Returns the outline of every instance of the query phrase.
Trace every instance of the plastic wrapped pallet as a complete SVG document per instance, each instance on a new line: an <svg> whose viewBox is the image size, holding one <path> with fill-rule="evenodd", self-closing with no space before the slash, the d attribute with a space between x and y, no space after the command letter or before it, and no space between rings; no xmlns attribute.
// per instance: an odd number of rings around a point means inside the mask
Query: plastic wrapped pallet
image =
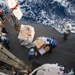
<svg viewBox="0 0 75 75"><path fill-rule="evenodd" d="M32 44L34 38L35 32L34 27L33 27L29 25L21 25L20 31L18 37L18 38L21 42L21 45L25 45L25 46L29 44Z"/></svg>
<svg viewBox="0 0 75 75"><path fill-rule="evenodd" d="M45 64L33 70L29 75L34 75L34 73L37 73L35 75L74 75L74 72L71 70L72 71L68 70L67 74L64 70L66 69L62 66L62 67L57 64Z"/></svg>

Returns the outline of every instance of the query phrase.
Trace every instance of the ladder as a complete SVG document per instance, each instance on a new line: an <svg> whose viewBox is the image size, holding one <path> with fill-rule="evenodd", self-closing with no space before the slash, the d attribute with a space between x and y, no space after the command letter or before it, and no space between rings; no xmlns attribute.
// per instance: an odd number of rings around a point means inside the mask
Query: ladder
<svg viewBox="0 0 75 75"><path fill-rule="evenodd" d="M10 52L4 47L0 44L0 61L1 61L13 67L21 70L25 68L26 65L25 64L22 60L19 59Z"/></svg>

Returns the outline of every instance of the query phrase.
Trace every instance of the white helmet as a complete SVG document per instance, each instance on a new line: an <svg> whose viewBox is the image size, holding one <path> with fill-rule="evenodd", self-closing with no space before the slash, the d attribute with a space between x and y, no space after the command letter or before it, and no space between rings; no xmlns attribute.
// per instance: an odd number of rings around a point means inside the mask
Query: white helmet
<svg viewBox="0 0 75 75"><path fill-rule="evenodd" d="M33 47L31 50L30 48L30 52L34 52L34 51Z"/></svg>

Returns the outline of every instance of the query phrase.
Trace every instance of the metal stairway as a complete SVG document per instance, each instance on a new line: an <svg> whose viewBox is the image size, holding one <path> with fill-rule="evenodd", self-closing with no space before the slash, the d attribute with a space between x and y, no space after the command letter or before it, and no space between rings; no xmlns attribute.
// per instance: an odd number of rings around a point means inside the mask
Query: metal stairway
<svg viewBox="0 0 75 75"><path fill-rule="evenodd" d="M25 64L22 60L20 60L15 56L11 53L4 47L0 44L0 61L7 64L11 66L11 68L15 67L13 68L23 70L24 69L26 65ZM1 67L1 66L0 65L0 67Z"/></svg>

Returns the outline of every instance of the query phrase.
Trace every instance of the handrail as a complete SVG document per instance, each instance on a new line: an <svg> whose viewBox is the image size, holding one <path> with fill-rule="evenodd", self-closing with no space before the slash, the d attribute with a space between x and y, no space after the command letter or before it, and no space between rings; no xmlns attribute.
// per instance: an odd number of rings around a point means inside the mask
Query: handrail
<svg viewBox="0 0 75 75"><path fill-rule="evenodd" d="M26 65L25 64L24 62L20 60L15 56L11 53L5 48L0 44L0 61L2 61L18 69L24 69Z"/></svg>

